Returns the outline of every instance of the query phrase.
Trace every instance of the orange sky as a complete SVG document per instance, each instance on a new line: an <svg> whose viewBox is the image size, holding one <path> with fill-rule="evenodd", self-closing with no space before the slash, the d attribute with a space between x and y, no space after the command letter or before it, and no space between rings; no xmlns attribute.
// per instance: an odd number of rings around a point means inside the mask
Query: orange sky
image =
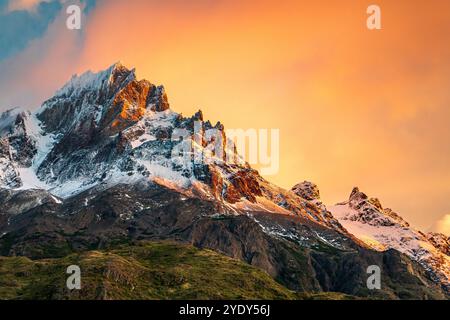
<svg viewBox="0 0 450 320"><path fill-rule="evenodd" d="M347 199L353 186L358 186L370 195L379 197L384 205L391 207L411 222L425 230L450 211L450 128L450 1L376 1L382 11L382 31L370 31L365 27L366 9L371 1L312 1L180 1L130 1L108 0L99 3L83 25L83 36L76 38L61 26L61 21L56 21L51 27L47 36L31 45L29 50L23 54L22 63L33 64L30 57L38 51L45 52L25 78L27 86L40 91L42 97L48 96L75 72L103 69L116 61L136 67L138 76L165 86L173 109L189 115L201 107L206 118L224 123L227 128L279 128L281 142L280 173L267 179L287 188L306 179L318 184L325 202L330 204Z"/></svg>

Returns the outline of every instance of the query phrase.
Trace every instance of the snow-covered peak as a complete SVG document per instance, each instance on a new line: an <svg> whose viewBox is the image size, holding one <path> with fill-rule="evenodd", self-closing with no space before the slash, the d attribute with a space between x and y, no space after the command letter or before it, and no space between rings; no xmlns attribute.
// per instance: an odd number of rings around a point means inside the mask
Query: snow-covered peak
<svg viewBox="0 0 450 320"><path fill-rule="evenodd" d="M352 234L373 249L381 251L390 249L394 249L407 255L419 263L427 270L428 270L434 279L440 282L447 291L450 291L450 257L448 254L450 250L448 239L443 236L432 234L426 235L422 232L412 227L400 216L390 209L384 209L378 199L369 197L357 188L354 188L349 198L349 200L327 208L332 214L348 232Z"/></svg>
<svg viewBox="0 0 450 320"><path fill-rule="evenodd" d="M119 80L121 82L125 80L130 81L136 79L135 73L135 69L129 70L119 62L117 62L105 70L97 72L87 71L80 75L73 75L71 79L60 89L56 92L55 96L70 96L79 94L86 91L98 91L105 90Z"/></svg>
<svg viewBox="0 0 450 320"><path fill-rule="evenodd" d="M397 225L403 227L407 227L410 225L391 209L388 208L384 209L378 198L370 198L364 193L359 190L358 187L353 188L347 203L349 208L354 209L354 211L345 217L349 220L356 221L375 226L390 226Z"/></svg>
<svg viewBox="0 0 450 320"><path fill-rule="evenodd" d="M167 96L163 87L154 85L146 80L136 80L135 69L131 70L119 63L115 63L106 70L95 73L89 71L81 75L76 75L52 97L43 103L42 107L37 112L37 116L48 132L56 134L64 134L71 131L74 135L86 136L101 132L105 135L112 136L134 124L142 118L148 108L157 111L163 111L169 108Z"/></svg>
<svg viewBox="0 0 450 320"><path fill-rule="evenodd" d="M170 109L164 86L155 86L146 80L136 80L134 71L116 63L106 70L97 73L87 72L79 76L75 76L53 97L46 101L36 114L30 115L33 121L27 121L26 127L29 132L25 135L30 147L25 148L23 143L19 144L19 149L30 149L26 164L19 163L10 156L11 150L18 154L11 145L12 137L10 130L3 135L7 141L3 166L9 173L4 178L3 186L15 188L41 187L63 197L73 195L93 186L113 181L136 181L136 179L152 179L167 180L184 187L192 183L200 181L205 184L211 184L212 174L209 166L220 162L222 166L220 179L226 181L241 170L247 170L245 164L237 154L233 142L227 139L223 127L220 123L213 127L209 121L204 122L200 111L192 117L185 118ZM245 185L240 182L234 182L237 186L233 191L233 198L240 199L244 193ZM3 116L5 123L17 122L11 113ZM235 161L228 165L226 156ZM223 193L211 191L221 198ZM216 186L222 190L224 182ZM224 148L217 152L216 145Z"/></svg>

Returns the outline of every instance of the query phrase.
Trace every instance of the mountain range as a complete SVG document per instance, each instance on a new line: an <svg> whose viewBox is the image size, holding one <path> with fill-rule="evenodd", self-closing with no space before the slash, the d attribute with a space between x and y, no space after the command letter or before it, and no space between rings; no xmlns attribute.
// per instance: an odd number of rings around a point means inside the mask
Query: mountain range
<svg viewBox="0 0 450 320"><path fill-rule="evenodd" d="M302 298L301 294L334 294L338 297L393 299L448 299L450 295L450 238L442 234L421 232L410 225L394 211L383 207L378 199L369 197L357 188L353 189L348 200L329 207L320 200L319 188L313 183L304 181L286 190L266 180L239 155L233 141L227 135L223 124L205 120L201 111L187 118L171 109L164 87L136 78L135 71L117 63L98 73L87 72L74 77L36 110L11 109L0 115L0 254L4 265L10 265L11 269L0 269L0 273L12 275L18 264L60 263L69 257L84 259L95 253L108 256L108 252L115 252L114 261L121 261L116 250L148 248L156 245L182 251L189 245L201 250L213 250L228 267L230 258L240 262L235 268L252 268L262 274L253 281L260 281L263 292L279 293L280 298ZM89 287L89 298L171 297L166 295L119 295L137 284L130 280L122 282L120 290L113 286L105 293L105 283L100 281ZM378 265L382 272L381 290L367 289L367 266ZM29 297L11 289L28 275L20 274L5 284L0 279L0 287L10 288L8 298ZM66 289L52 286L45 296L52 298L74 297ZM185 282L170 282L169 286L190 288ZM32 259L10 262L17 257ZM47 284L62 276L55 274L55 279L49 278ZM241 297L261 297L245 293ZM127 280L126 268L121 270ZM162 270L145 271L153 274Z"/></svg>

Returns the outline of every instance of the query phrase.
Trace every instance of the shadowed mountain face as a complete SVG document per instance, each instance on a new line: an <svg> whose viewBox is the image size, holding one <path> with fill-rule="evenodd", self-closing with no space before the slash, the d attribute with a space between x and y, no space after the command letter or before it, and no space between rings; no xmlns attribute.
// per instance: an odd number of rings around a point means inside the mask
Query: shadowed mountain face
<svg viewBox="0 0 450 320"><path fill-rule="evenodd" d="M72 253L96 249L109 250L119 245L148 241L170 240L210 249L245 262L266 272L280 284L292 290L304 292L336 291L356 296L395 299L399 298L442 299L447 297L445 283L419 260L394 246L378 249L345 228L345 219L336 219L320 200L318 187L308 182L299 184L289 191L271 184L241 159L221 123L213 124L204 120L201 111L190 117L184 117L171 110L163 87L154 85L145 80L136 80L134 71L117 64L98 74L88 73L73 78L35 113L12 109L0 117L0 186L0 256L25 256L33 259L62 258ZM367 268L376 264L382 269L382 290L367 290ZM392 212L382 211L405 229L410 226ZM448 248L448 244L436 235L432 238L436 247ZM381 210L380 202L371 201L376 210ZM361 209L363 205L358 206L351 199L352 208ZM360 221L367 221L364 209Z"/></svg>
<svg viewBox="0 0 450 320"><path fill-rule="evenodd" d="M361 247L352 240L336 231L322 226L300 216L261 212L235 215L222 213L223 205L219 202L187 197L179 192L151 184L117 185L102 191L91 189L61 202L50 198L43 204L19 214L2 214L3 222L0 227L7 232L0 240L0 255L26 256L34 259L63 257L73 252L80 252L92 249L113 249L117 244L130 243L141 240L172 240L193 245L200 248L208 248L231 257L239 259L265 271L281 284L292 290L309 292L336 291L358 296L371 296L381 298L445 298L444 294L437 284L431 281L422 267L405 256L394 250L379 252ZM367 267L376 264L383 268L383 291L369 291L366 286ZM38 195L28 194L32 198Z"/></svg>

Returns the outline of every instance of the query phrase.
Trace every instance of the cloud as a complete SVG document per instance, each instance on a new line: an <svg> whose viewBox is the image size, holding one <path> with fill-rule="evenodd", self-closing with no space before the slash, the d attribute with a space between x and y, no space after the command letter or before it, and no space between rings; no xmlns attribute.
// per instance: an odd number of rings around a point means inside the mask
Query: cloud
<svg viewBox="0 0 450 320"><path fill-rule="evenodd" d="M45 99L49 97L63 84L68 80L75 70L80 53L83 48L83 32L68 30L65 25L67 16L62 9L42 37L32 40L24 50L0 62L0 111L13 107L34 108L40 105Z"/></svg>
<svg viewBox="0 0 450 320"><path fill-rule="evenodd" d="M441 233L445 235L450 236L450 214L448 214L444 216L433 225L431 229L434 231Z"/></svg>
<svg viewBox="0 0 450 320"><path fill-rule="evenodd" d="M60 1L54 1L50 3L39 3L39 11L54 5L57 9L41 34L33 36L27 36L23 41L23 45L19 46L19 40L24 32L20 28L16 28L16 32L11 32L9 37L10 41L6 41L0 29L0 112L12 107L37 108L43 101L49 97L70 78L70 76L77 72L78 60L84 48L85 26L89 18L90 11L96 7L96 0L74 0L70 3L79 3L84 13L82 20L85 23L80 31L67 29L66 25L67 13L62 9ZM26 11L15 11L9 15L31 17L35 16ZM9 50L15 50L10 54L5 54ZM0 27L5 20L0 19ZM37 29L34 25L28 29ZM11 19L17 22L16 17Z"/></svg>
<svg viewBox="0 0 450 320"><path fill-rule="evenodd" d="M0 61L17 53L26 48L31 41L44 35L49 25L56 17L61 9L61 4L56 1L41 3L36 7L34 12L23 10L8 11L0 14Z"/></svg>
<svg viewBox="0 0 450 320"><path fill-rule="evenodd" d="M44 2L51 2L54 0L10 0L7 7L7 11L9 12L23 10L28 11L35 12L40 4Z"/></svg>
<svg viewBox="0 0 450 320"><path fill-rule="evenodd" d="M4 0L0 0L0 62L5 59L14 55L22 51L29 45L32 40L38 39L43 36L48 29L49 25L54 21L57 16L63 12L67 0L47 0L43 1L31 0L17 0L12 1ZM72 0L70 4L80 4L84 9L84 14L89 14L91 10L95 8L96 4L96 0Z"/></svg>
<svg viewBox="0 0 450 320"><path fill-rule="evenodd" d="M57 3L63 5L70 0L8 0L0 0L0 10L5 10L4 13L10 13L16 11L27 11L31 13L37 13L40 7L46 4L51 3ZM96 5L96 0L78 0L81 2L86 4L85 10L88 11L92 9ZM77 2L76 0L71 2Z"/></svg>

